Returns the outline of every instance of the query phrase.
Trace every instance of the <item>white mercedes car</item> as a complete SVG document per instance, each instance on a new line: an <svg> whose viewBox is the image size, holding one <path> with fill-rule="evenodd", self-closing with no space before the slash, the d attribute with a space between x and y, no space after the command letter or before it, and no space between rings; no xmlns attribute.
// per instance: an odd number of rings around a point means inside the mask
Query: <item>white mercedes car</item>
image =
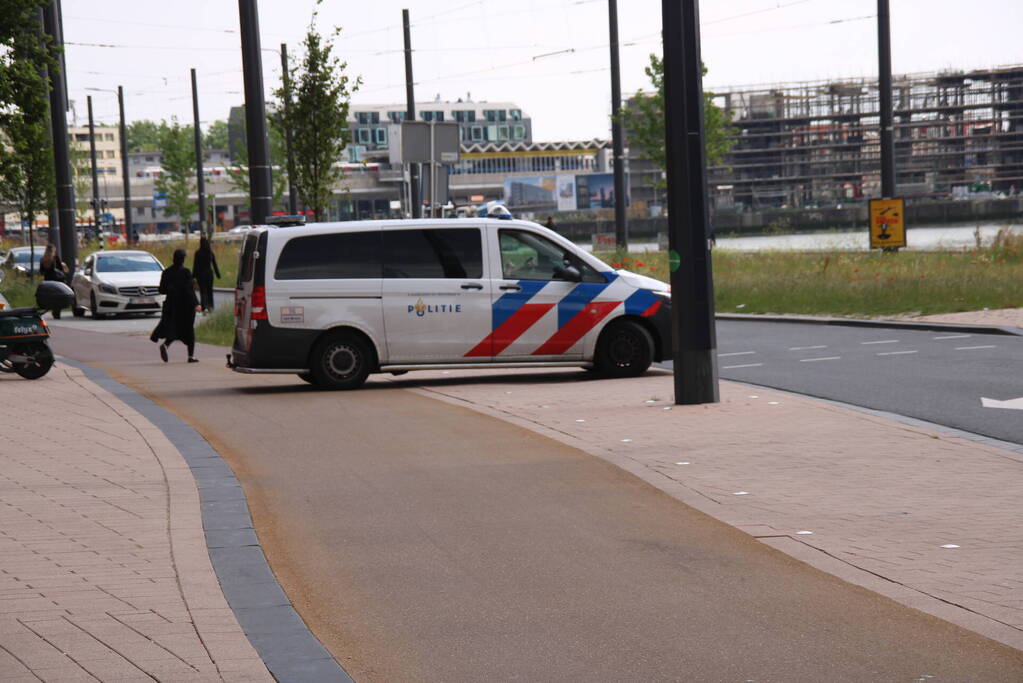
<svg viewBox="0 0 1023 683"><path fill-rule="evenodd" d="M159 286L163 265L150 253L145 251L112 250L95 252L86 257L81 267L75 274L71 285L76 299L72 311L76 317L83 317L88 308L94 317L100 317L110 314L133 313L158 313L166 296L159 294Z"/></svg>

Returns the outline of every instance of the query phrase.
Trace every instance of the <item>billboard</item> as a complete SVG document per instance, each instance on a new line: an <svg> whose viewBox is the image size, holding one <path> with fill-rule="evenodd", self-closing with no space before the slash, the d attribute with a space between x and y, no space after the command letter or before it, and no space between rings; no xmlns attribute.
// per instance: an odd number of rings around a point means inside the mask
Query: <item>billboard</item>
<svg viewBox="0 0 1023 683"><path fill-rule="evenodd" d="M575 176L569 175L559 175L556 180L557 186L557 211L570 211L576 209L576 187Z"/></svg>
<svg viewBox="0 0 1023 683"><path fill-rule="evenodd" d="M613 173L523 177L505 178L504 204L512 211L562 211L604 209L613 209L615 205ZM628 188L627 175L625 184Z"/></svg>
<svg viewBox="0 0 1023 683"><path fill-rule="evenodd" d="M576 175L576 189L577 201L576 206L577 210L600 209L613 209L615 205L614 188L614 173L601 173L601 174ZM624 186L628 187L627 179Z"/></svg>
<svg viewBox="0 0 1023 683"><path fill-rule="evenodd" d="M539 176L535 177L505 178L505 206L513 211L533 211L554 210L558 208L558 200L556 195L557 181L555 176Z"/></svg>

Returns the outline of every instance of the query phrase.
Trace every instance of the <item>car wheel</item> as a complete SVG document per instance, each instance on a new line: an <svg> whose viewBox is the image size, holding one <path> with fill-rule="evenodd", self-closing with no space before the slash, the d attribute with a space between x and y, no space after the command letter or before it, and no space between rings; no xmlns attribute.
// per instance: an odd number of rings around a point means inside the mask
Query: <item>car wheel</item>
<svg viewBox="0 0 1023 683"><path fill-rule="evenodd" d="M85 309L77 305L77 299L72 307L72 312L73 316L77 318L81 318L85 316Z"/></svg>
<svg viewBox="0 0 1023 683"><path fill-rule="evenodd" d="M93 318L105 317L105 315L100 313L98 307L94 291L90 295L90 311Z"/></svg>
<svg viewBox="0 0 1023 683"><path fill-rule="evenodd" d="M609 324L599 338L596 351L595 366L600 373L610 377L633 377L643 374L649 367L652 361L654 350L653 340L649 332L636 322L625 320Z"/></svg>
<svg viewBox="0 0 1023 683"><path fill-rule="evenodd" d="M360 337L351 333L337 333L326 336L315 345L311 354L310 373L315 383L325 388L347 390L357 388L363 384L367 377L373 364L373 352L369 345Z"/></svg>

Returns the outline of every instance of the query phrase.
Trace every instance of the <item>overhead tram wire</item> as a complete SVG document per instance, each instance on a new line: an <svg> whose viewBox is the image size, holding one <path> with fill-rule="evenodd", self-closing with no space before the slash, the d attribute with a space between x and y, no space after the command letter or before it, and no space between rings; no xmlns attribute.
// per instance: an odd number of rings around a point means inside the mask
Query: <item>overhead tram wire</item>
<svg viewBox="0 0 1023 683"><path fill-rule="evenodd" d="M746 32L727 34L720 34L706 37L725 37L733 35L745 35L828 26L838 24L875 18L875 14L837 19L798 25L769 27ZM497 71L536 63L536 58L533 59L506 63L472 71L418 80L416 84L427 84L485 74ZM607 67L592 69L570 71L537 75L508 76L493 78L489 80L512 80L528 78L545 78L554 75L574 75L607 71ZM622 48L661 44L660 32L644 35L622 42ZM607 49L608 43L577 47L569 47L547 55L539 55L544 57L572 53L576 54L589 51ZM400 87L396 85L376 88L361 89L361 93L368 93L385 91ZM775 10L814 0L799 0L795 2L768 9ZM734 18L738 18L746 14L716 20L710 23L718 23ZM435 51L444 52L446 48L436 48ZM768 10L759 10L755 13L760 13Z"/></svg>

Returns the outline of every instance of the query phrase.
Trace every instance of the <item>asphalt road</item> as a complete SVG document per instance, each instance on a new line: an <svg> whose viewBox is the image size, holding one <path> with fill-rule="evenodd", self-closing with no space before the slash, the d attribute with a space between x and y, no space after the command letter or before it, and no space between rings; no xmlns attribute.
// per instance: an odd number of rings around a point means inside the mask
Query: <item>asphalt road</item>
<svg viewBox="0 0 1023 683"><path fill-rule="evenodd" d="M1023 411L983 406L982 397L1001 401L1023 397L1023 337L1015 336L813 324L726 320L717 322L719 373L721 377L900 414L1023 445Z"/></svg>
<svg viewBox="0 0 1023 683"><path fill-rule="evenodd" d="M1023 676L1023 654L819 572L691 509L608 463L514 426L403 390L416 379L372 379L362 391L322 392L290 377L236 375L223 368L221 349L200 347L200 364L186 365L182 349L172 350L172 364L162 364L148 339L62 328L52 339L57 352L98 366L191 422L232 465L248 496L258 534L272 568L312 630L357 680L508 680L881 681L934 680L1019 681Z"/></svg>

